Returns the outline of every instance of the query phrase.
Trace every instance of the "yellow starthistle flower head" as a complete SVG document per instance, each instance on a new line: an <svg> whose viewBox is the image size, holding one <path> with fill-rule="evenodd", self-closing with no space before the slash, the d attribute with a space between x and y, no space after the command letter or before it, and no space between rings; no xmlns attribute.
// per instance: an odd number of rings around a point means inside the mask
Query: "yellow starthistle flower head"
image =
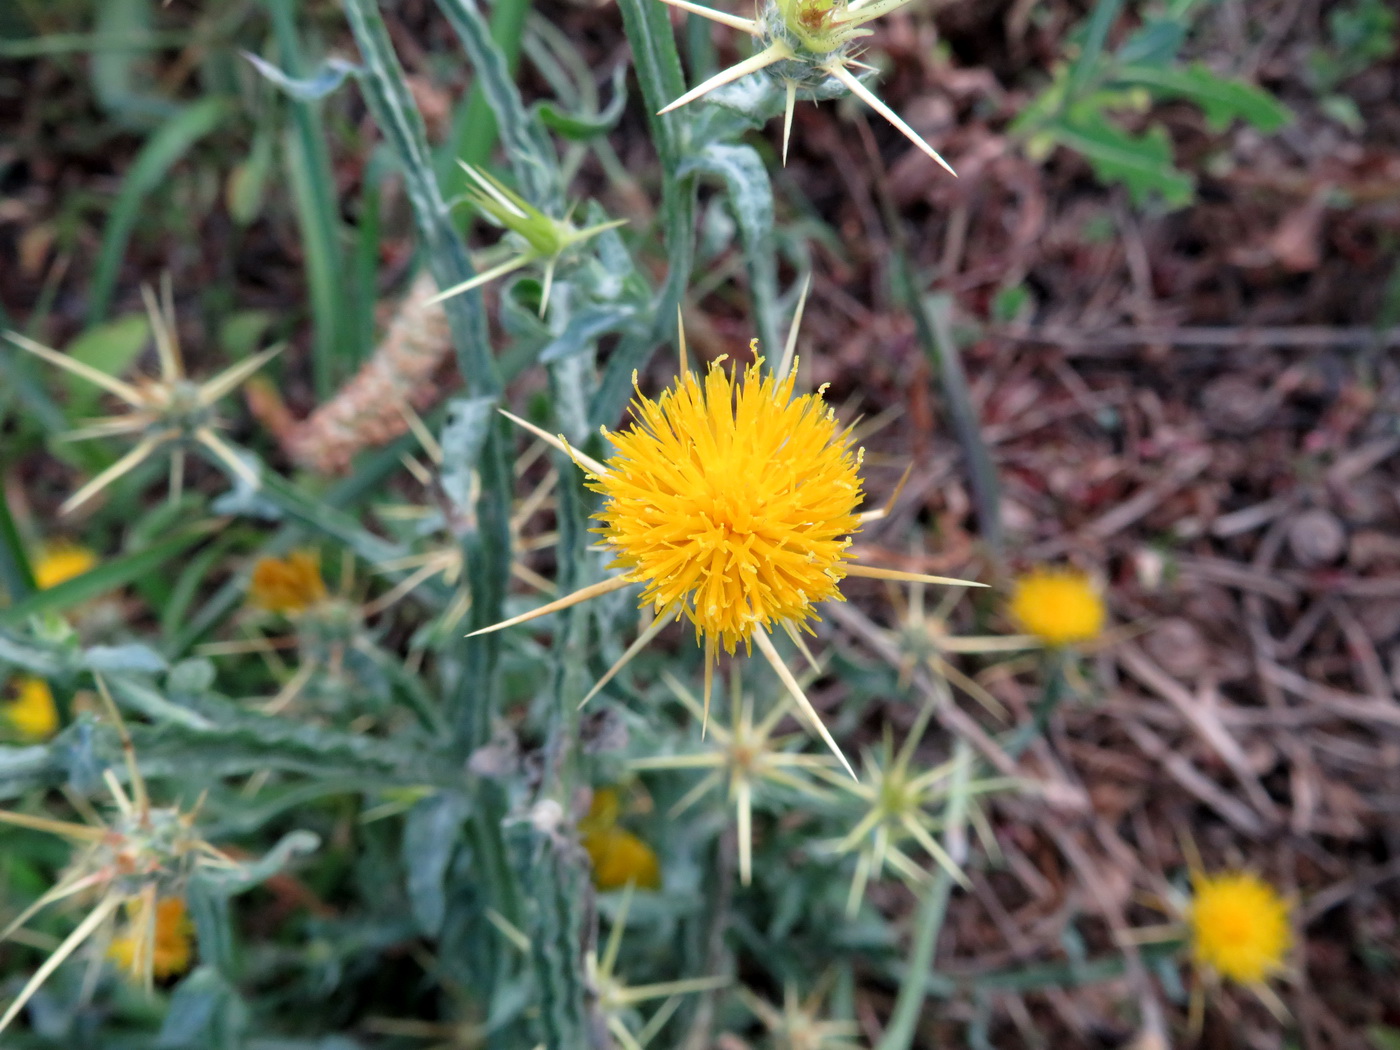
<svg viewBox="0 0 1400 1050"><path fill-rule="evenodd" d="M769 631L782 624L801 625L815 617L814 603L837 598L852 534L859 529L860 456L819 392L794 397L795 376L761 375L759 359L739 373L714 363L702 380L687 372L655 401L638 394L631 428L607 435L617 450L589 486L607 497L596 530L617 556L611 567L623 569L629 581L645 585L641 598L662 613L690 618L699 637L715 638L731 654L758 629Z"/></svg>
<svg viewBox="0 0 1400 1050"><path fill-rule="evenodd" d="M256 562L250 579L249 599L252 604L267 611L287 615L300 613L326 599L327 589L321 574L318 557L311 551L300 550L291 552L286 558L264 557Z"/></svg>
<svg viewBox="0 0 1400 1050"><path fill-rule="evenodd" d="M1016 582L1010 605L1011 615L1025 631L1050 646L1066 646L1091 641L1101 633L1105 618L1105 608L1102 598L1087 576L1075 569L1059 570L1041 568L1020 577Z"/></svg>
<svg viewBox="0 0 1400 1050"><path fill-rule="evenodd" d="M150 946L151 971L153 976L161 979L180 974L188 970L192 959L194 928L183 899L176 896L162 898L156 905L153 940ZM146 950L142 941L148 932L138 928L129 928L115 938L108 947L108 958L133 975L141 973L139 952Z"/></svg>
<svg viewBox="0 0 1400 1050"><path fill-rule="evenodd" d="M1282 968L1292 941L1288 904L1273 887L1252 873L1228 872L1216 875L1193 875L1194 896L1189 906L1188 923L1192 955L1196 962L1234 981L1248 985L1258 985Z"/></svg>
<svg viewBox="0 0 1400 1050"><path fill-rule="evenodd" d="M19 736L29 741L43 741L54 735L60 727L59 712L48 684L39 678L25 677L20 679L16 698L4 706L3 717Z"/></svg>
<svg viewBox="0 0 1400 1050"><path fill-rule="evenodd" d="M91 570L98 562L97 556L90 550L80 546L67 544L57 544L42 548L32 567L36 586L41 590L47 590Z"/></svg>

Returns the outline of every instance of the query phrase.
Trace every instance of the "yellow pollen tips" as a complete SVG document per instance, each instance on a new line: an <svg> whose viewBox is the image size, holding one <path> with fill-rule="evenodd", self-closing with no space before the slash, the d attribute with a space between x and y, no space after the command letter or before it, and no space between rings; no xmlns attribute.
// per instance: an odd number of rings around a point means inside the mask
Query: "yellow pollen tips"
<svg viewBox="0 0 1400 1050"><path fill-rule="evenodd" d="M838 598L851 535L860 527L855 509L862 500L857 454L819 393L793 397L794 377L762 376L759 362L730 371L716 361L701 380L688 372L655 401L639 395L633 404L634 425L609 436L616 450L603 474L594 476L590 486L607 497L597 530L617 556L611 567L623 569L629 581L644 584L642 604L653 604L663 614L689 617L699 634L718 640L730 654L756 630L811 619L815 602Z"/></svg>
<svg viewBox="0 0 1400 1050"><path fill-rule="evenodd" d="M1232 980L1245 984L1258 984L1281 969L1292 941L1288 905L1274 888L1256 876L1246 873L1223 873L1215 876L1199 875L1193 877L1195 894L1190 906L1188 920L1192 953L1197 962Z"/></svg>
<svg viewBox="0 0 1400 1050"><path fill-rule="evenodd" d="M284 559L265 557L256 562L250 581L249 596L251 603L267 611L287 615L298 613L324 600L327 593L316 556L311 552L303 550L293 552Z"/></svg>
<svg viewBox="0 0 1400 1050"><path fill-rule="evenodd" d="M164 978L185 972L191 963L194 928L182 898L169 897L159 901L156 907L153 938L151 942L151 964L153 977ZM108 958L132 974L140 973L141 961L137 955L138 943L141 939L139 931L130 930L113 939L108 948Z"/></svg>
<svg viewBox="0 0 1400 1050"><path fill-rule="evenodd" d="M14 700L4 705L3 718L18 735L28 741L42 741L54 735L60 727L58 710L49 686L41 679L25 677L19 680L18 694Z"/></svg>
<svg viewBox="0 0 1400 1050"><path fill-rule="evenodd" d="M1065 646L1094 640L1102 630L1105 618L1105 609L1102 599L1086 575L1076 570L1037 569L1017 580L1010 604L1011 615L1025 631L1051 646Z"/></svg>
<svg viewBox="0 0 1400 1050"><path fill-rule="evenodd" d="M68 545L58 545L44 548L32 567L36 586L41 590L47 590L93 569L99 560L93 552L83 547Z"/></svg>

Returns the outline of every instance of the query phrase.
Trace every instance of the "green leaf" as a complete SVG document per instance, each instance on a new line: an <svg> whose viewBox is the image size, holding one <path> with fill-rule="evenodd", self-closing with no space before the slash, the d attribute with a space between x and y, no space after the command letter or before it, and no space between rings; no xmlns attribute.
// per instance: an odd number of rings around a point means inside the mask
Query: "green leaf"
<svg viewBox="0 0 1400 1050"><path fill-rule="evenodd" d="M344 60L332 57L324 61L308 76L292 76L264 58L243 50L240 55L254 66L261 75L289 97L300 102L313 102L321 100L338 89L350 77L360 72L360 67Z"/></svg>
<svg viewBox="0 0 1400 1050"><path fill-rule="evenodd" d="M250 1014L237 991L215 967L204 964L181 982L171 999L170 1006L154 1045L155 1050L242 1050ZM201 951L207 953L212 949L209 921L201 922L201 909L192 901Z"/></svg>
<svg viewBox="0 0 1400 1050"><path fill-rule="evenodd" d="M1194 180L1174 166L1170 140L1164 128L1154 126L1141 135L1132 135L1104 119L1091 124L1061 121L1044 130L1057 143L1082 154L1102 181L1123 184L1136 204L1145 204L1156 192L1172 207L1182 207L1190 203L1194 195Z"/></svg>
<svg viewBox="0 0 1400 1050"><path fill-rule="evenodd" d="M439 935L446 912L447 875L462 835L462 825L471 812L471 802L459 793L444 792L419 801L409 812L404 823L402 851L407 893L414 918L425 936L435 938Z"/></svg>
<svg viewBox="0 0 1400 1050"><path fill-rule="evenodd" d="M620 64L615 71L612 80L613 97L607 106L597 113L587 114L569 112L548 101L537 103L533 108L533 112L544 125L566 139L579 142L587 141L612 129L620 118L626 106L626 67Z"/></svg>
<svg viewBox="0 0 1400 1050"><path fill-rule="evenodd" d="M1132 65L1119 68L1114 79L1121 84L1147 87L1154 95L1184 98L1200 106L1212 130L1221 131L1234 119L1242 119L1265 133L1273 133L1290 122L1292 113L1270 93L1239 80L1220 76L1198 61L1187 68Z"/></svg>

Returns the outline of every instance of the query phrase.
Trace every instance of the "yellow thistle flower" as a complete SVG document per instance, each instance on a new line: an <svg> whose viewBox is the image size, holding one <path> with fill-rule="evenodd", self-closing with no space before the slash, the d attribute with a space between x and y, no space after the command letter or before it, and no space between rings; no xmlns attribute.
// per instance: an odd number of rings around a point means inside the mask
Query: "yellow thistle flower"
<svg viewBox="0 0 1400 1050"><path fill-rule="evenodd" d="M593 868L592 876L595 887L602 891L616 890L633 883L639 888L652 890L659 889L662 883L658 858L653 850L636 835L622 828L611 827L582 836L582 846L590 858Z"/></svg>
<svg viewBox="0 0 1400 1050"><path fill-rule="evenodd" d="M179 897L166 897L156 904L153 942L150 946L151 972L155 978L165 978L185 972L191 964L194 928L183 899ZM141 970L138 953L145 948L141 943L143 930L129 929L112 940L108 950L108 957L131 974L139 974Z"/></svg>
<svg viewBox="0 0 1400 1050"><path fill-rule="evenodd" d="M41 678L25 677L19 680L18 696L3 707L3 718L23 739L31 741L42 741L54 735L60 726L59 713L49 686Z"/></svg>
<svg viewBox="0 0 1400 1050"><path fill-rule="evenodd" d="M838 585L845 576L981 587L966 581L866 566L851 561L849 535L883 511L860 515L862 451L850 449L850 432L839 425L821 390L795 397L793 355L796 325L776 373L763 376L761 357L741 371L714 361L702 380L689 372L681 338L681 375L655 402L639 393L632 407L635 423L624 431L604 433L617 450L604 465L509 412L508 418L572 456L607 502L596 516L620 574L474 633L481 634L513 626L636 583L644 586L640 605L654 607L653 621L584 699L585 704L671 620L689 618L705 648L704 715L706 719L719 647L732 654L740 643L757 647L820 737L854 778L855 773L768 636L779 626L801 647L799 629L810 631L816 602L843 599Z"/></svg>
<svg viewBox="0 0 1400 1050"><path fill-rule="evenodd" d="M43 547L32 568L36 586L41 590L47 590L91 570L98 562L97 556L91 551L81 546L62 544Z"/></svg>
<svg viewBox="0 0 1400 1050"><path fill-rule="evenodd" d="M313 552L300 550L291 552L286 558L262 557L255 563L249 586L249 599L252 604L269 612L291 615L302 612L326 599L327 590L321 574L318 559Z"/></svg>
<svg viewBox="0 0 1400 1050"><path fill-rule="evenodd" d="M579 822L581 845L592 861L594 886L603 891L619 889L632 884L644 889L659 889L661 885L659 861L654 851L635 834L616 826L621 812L621 799L616 789L608 787L595 789L588 813Z"/></svg>
<svg viewBox="0 0 1400 1050"><path fill-rule="evenodd" d="M762 376L757 360L743 371L742 381L716 363L701 381L688 373L655 402L639 394L634 406L635 426L609 436L616 450L603 474L589 486L607 497L597 531L617 556L610 567L624 569L628 580L646 585L640 601L687 616L700 636L718 639L729 654L756 631L782 623L800 625L814 617L813 604L841 597L837 584L843 579L851 534L861 527L856 508L861 501L860 458L819 392L793 397L795 377Z"/></svg>
<svg viewBox="0 0 1400 1050"><path fill-rule="evenodd" d="M1189 906L1188 921L1192 954L1196 962L1229 979L1248 985L1258 985L1282 968L1292 941L1288 904L1271 885L1254 875L1241 872L1228 872L1213 876L1201 874L1193 875L1194 897Z"/></svg>
<svg viewBox="0 0 1400 1050"><path fill-rule="evenodd" d="M1037 569L1017 579L1010 605L1011 615L1025 631L1050 646L1065 646L1091 641L1101 633L1105 618L1105 607L1102 599L1086 575L1076 570Z"/></svg>

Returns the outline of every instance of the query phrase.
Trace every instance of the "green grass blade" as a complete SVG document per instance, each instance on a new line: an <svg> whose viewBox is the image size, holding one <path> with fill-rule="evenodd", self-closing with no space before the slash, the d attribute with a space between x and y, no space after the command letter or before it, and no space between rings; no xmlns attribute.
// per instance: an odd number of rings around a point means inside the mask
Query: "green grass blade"
<svg viewBox="0 0 1400 1050"><path fill-rule="evenodd" d="M317 398L325 401L354 370L358 362L345 359L344 349L354 345L340 338L340 319L349 316L346 303L342 301L339 260L340 230L329 151L317 103L290 99L291 125L283 139L284 156L306 257L308 286L313 322L313 376ZM300 78L305 73L295 21L295 4L273 1L268 4L282 68L292 79Z"/></svg>
<svg viewBox="0 0 1400 1050"><path fill-rule="evenodd" d="M23 623L31 616L52 612L59 613L160 570L209 534L209 526L205 524L190 528L170 538L136 553L105 560L91 570L46 590L35 592L25 599L0 612L0 626L12 626Z"/></svg>
<svg viewBox="0 0 1400 1050"><path fill-rule="evenodd" d="M520 190L527 200L548 213L563 214L563 189L553 148L528 113L511 76L519 54L525 19L529 9L528 0L509 0L496 4L489 27L473 0L439 0L439 5L461 41L477 75L468 104L468 129L475 140L484 138L487 125L472 110L474 106L485 111L505 144ZM489 141L484 148L474 140L465 144L476 151L489 153ZM508 35L509 52L494 37ZM460 168L453 175L453 186L459 185ZM464 156L467 163L480 163Z"/></svg>
<svg viewBox="0 0 1400 1050"><path fill-rule="evenodd" d="M18 604L35 592L35 582L25 549L9 508L6 493L0 489L0 587L4 588L10 604Z"/></svg>
<svg viewBox="0 0 1400 1050"><path fill-rule="evenodd" d="M215 130L231 112L231 103L215 96L193 103L165 122L150 137L140 151L127 174L109 215L90 286L88 324L97 324L107 315L125 250L147 196L165 184L172 168L198 141Z"/></svg>

